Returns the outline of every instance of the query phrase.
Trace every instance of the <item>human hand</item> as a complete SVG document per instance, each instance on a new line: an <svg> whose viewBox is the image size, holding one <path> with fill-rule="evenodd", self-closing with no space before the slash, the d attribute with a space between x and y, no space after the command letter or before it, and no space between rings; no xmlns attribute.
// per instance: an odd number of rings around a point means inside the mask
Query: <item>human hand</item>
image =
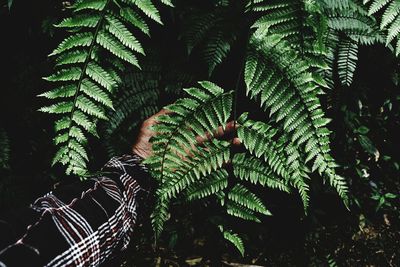
<svg viewBox="0 0 400 267"><path fill-rule="evenodd" d="M157 113L145 120L141 126L136 142L132 148L133 153L134 153L145 159L149 157L153 154L152 145L150 139L157 134L150 128L157 123L157 116L164 115L172 112L165 109L162 109ZM237 124L233 121L229 121L225 127L219 126L215 132L211 133L207 132L202 136L196 136L196 142L200 145L205 142L214 138L222 139L233 133L237 128ZM234 145L240 145L240 139L236 137L229 141Z"/></svg>
<svg viewBox="0 0 400 267"><path fill-rule="evenodd" d="M162 109L157 113L153 115L144 121L142 124L136 141L132 148L133 153L134 153L145 159L151 156L153 151L152 150L152 145L150 141L151 138L157 134L157 133L152 130L151 127L157 123L157 119L156 118L161 115L170 113L171 112L165 109Z"/></svg>

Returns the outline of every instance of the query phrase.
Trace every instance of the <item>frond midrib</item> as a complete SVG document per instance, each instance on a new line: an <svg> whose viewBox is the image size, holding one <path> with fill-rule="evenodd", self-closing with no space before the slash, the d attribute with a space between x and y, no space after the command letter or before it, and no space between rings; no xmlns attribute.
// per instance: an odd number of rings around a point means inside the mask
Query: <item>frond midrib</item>
<svg viewBox="0 0 400 267"><path fill-rule="evenodd" d="M81 86L84 79L86 75L86 70L91 60L92 54L96 45L96 42L97 36L102 26L103 21L106 15L107 6L110 4L111 0L107 0L106 4L101 12L100 18L97 24L95 31L93 35L93 38L90 44L88 53L82 68L78 83L74 97L72 108L69 118L69 130L71 129L73 122L73 116L75 111L77 107L77 101L79 96L81 92ZM70 138L70 134L68 131L68 138L66 142L68 145ZM68 156L69 158L69 153Z"/></svg>

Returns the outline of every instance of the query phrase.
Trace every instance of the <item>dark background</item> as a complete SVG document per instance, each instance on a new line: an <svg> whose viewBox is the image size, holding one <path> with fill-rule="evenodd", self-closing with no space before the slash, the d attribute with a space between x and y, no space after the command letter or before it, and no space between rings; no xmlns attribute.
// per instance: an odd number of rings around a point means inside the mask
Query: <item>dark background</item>
<svg viewBox="0 0 400 267"><path fill-rule="evenodd" d="M189 260L203 258L204 265L219 266L221 261L248 262L269 266L303 266L307 265L326 266L332 257L340 266L398 266L400 241L399 228L399 199L388 200L389 205L376 211L376 201L371 198L374 194L399 193L399 179L400 147L397 136L400 131L399 117L400 89L396 82L398 78L399 63L385 47L361 48L354 83L350 88L339 86L322 99L328 116L334 119L329 127L333 132L332 148L343 175L348 179L354 200L351 206L351 212L347 211L334 192L329 191L315 179L310 215L304 216L299 198L269 191L264 196L274 216L266 219L259 225L251 223L241 223L235 226L249 233L245 238L247 250L246 258L242 260L235 250L222 241L210 225L213 220L218 220L218 210L196 206L174 208L176 223L169 224L158 248L153 248L152 233L145 220L130 249L109 266L124 262L125 266L152 266L159 257L165 265L187 266ZM56 183L69 183L75 181L75 177L66 177L61 168L49 166L55 149L52 143L53 131L52 117L37 111L46 101L35 96L49 89L49 84L40 78L52 73L52 61L47 56L66 35L50 26L66 15L62 1L21 1L15 0L10 11L4 4L0 7L1 67L0 127L9 135L11 150L9 168L0 170L0 219L14 222L16 235L25 228L22 210L37 197L52 189ZM162 16L165 21L165 28L154 26L155 36L147 45L156 49L165 48L158 56L164 68L169 68L168 61L181 57L185 48L177 33L183 25L170 11L163 11ZM240 42L233 49L233 56L221 65L211 79L226 88L234 88L241 68L241 52L245 44ZM197 73L196 80L207 79L207 73L200 64L192 64L197 54L190 58L182 58L179 65L191 73ZM101 145L101 140L92 140L94 155L90 166L94 171L107 160L106 150ZM368 136L373 148L360 144L355 128L363 125L369 128ZM251 105L243 99L243 90L239 92L238 111L251 109ZM165 92L159 106L165 105L175 98ZM381 153L377 162L369 151L376 149ZM362 169L366 169L370 175L367 179L360 176ZM355 113L358 124L349 118L351 113ZM393 104L388 110L387 101ZM136 134L132 131L132 143ZM364 107L358 108L360 100Z"/></svg>

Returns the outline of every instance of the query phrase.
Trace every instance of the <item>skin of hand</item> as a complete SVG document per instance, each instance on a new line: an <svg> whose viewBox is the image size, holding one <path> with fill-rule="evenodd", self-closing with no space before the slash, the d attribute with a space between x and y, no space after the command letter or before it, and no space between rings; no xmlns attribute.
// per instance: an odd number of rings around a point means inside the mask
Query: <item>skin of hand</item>
<svg viewBox="0 0 400 267"><path fill-rule="evenodd" d="M155 125L157 122L157 117L164 114L168 114L169 112L168 110L162 109L157 113L153 115L144 121L141 126L136 142L133 146L132 149L133 153L134 153L145 159L151 156L152 154L152 145L150 141L151 137L155 136L156 134L155 132L151 130L151 126Z"/></svg>
<svg viewBox="0 0 400 267"><path fill-rule="evenodd" d="M172 112L165 109L162 109L157 113L153 115L144 121L141 126L136 142L132 148L133 153L134 153L145 159L152 155L152 145L150 141L151 137L155 136L156 132L152 131L150 127L157 123L157 117L161 115L169 114ZM225 128L219 126L217 130L212 134L207 132L202 136L196 136L196 142L199 144L205 143L204 142L213 138L222 138L226 135L235 131L236 131L238 125L232 121L231 121L226 124ZM231 140L232 145L240 145L240 140L236 137Z"/></svg>

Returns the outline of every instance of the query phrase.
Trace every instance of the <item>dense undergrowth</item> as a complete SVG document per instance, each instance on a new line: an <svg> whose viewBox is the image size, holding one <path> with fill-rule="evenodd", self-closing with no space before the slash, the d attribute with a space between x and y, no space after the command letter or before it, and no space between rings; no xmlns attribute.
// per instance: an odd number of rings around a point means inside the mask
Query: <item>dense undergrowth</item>
<svg viewBox="0 0 400 267"><path fill-rule="evenodd" d="M159 16L145 17L150 37L144 32L132 30L141 43L131 51L138 59L141 70L133 66L133 57L108 49L99 38L100 59L115 57L127 61L125 67L107 62L103 66L118 68L120 84L110 96L115 111L105 109L110 99L101 93L102 98L93 99L101 110L95 113L88 111L86 115L94 123L104 115L109 121L99 122L97 130L101 140L87 135L87 142L74 135L58 141L61 145L75 138L85 151L88 166L77 166L76 159L63 161L72 173L84 167L95 171L111 156L129 151L141 121L162 107L185 95L181 89L195 86L203 91L207 86L196 81L210 80L225 89L226 95L233 89L236 101L230 119L250 110L250 123L246 124L243 115L241 124L251 127L255 121L269 122L276 130L274 142L294 133L279 124L275 114L267 121L271 107L284 121L291 116L278 111L291 99L278 106L258 104L246 96L246 88L257 101L257 82L251 72L263 56L270 65L286 58L316 61L306 67L325 78L326 84L314 76L316 85L323 85L325 94L319 96L321 108L332 121L327 126L331 132L331 156L339 166L337 170L349 187L348 210L334 191L323 182L316 166L310 163L302 165L311 178L305 180L306 187L287 179L285 186L293 186L300 194L288 194L235 179L235 165L226 169L229 182L211 190L211 194L232 192L232 181L241 181L265 204L272 216L249 217L247 208L240 214L260 223L228 217L229 206L220 206L219 197L199 202L185 203L186 190L180 198L167 197L172 201L169 210L171 217L155 247L150 219L151 207L145 212L129 251L104 266L188 266L234 266L234 262L267 266L395 266L399 259L399 171L400 157L396 133L400 131L399 60L395 57L397 38L387 14L396 1L390 1L378 10L375 1L365 4L365 12L353 6L347 14L338 12L348 1L326 2L332 4L331 19L327 24L318 24L321 10L304 9L311 14L305 22L311 29L302 29L301 34L256 41L246 26L253 22L243 15L243 6L226 1L211 1L207 4L191 1L186 6L177 0L174 7L157 5ZM50 102L35 97L55 87L39 78L53 73L54 61L46 57L69 34L52 27L70 14L70 2L25 3L15 0L9 11L5 4L1 8L1 32L7 37L2 52L4 93L1 99L0 154L0 219L15 220L18 232L24 230L18 210L59 183L69 183L79 178L64 175L64 166L49 167L55 151L52 141L54 130L48 116L35 112ZM218 225L237 231L246 246L244 257L224 240ZM338 36L329 36L331 42L311 52L301 45L323 40L318 34L327 30L318 28L317 24L339 31ZM193 190L192 178L175 190L168 184L162 183L169 196L179 195L181 188ZM247 151L252 153L251 136L245 146L230 151L231 155L243 155ZM78 79L91 79L106 87L95 90L107 91L107 84L85 72ZM264 168L271 167L285 181L285 168L280 169L266 160ZM285 63L277 64L275 71L280 75L290 67ZM88 57L82 63L89 66L91 60L100 65L96 57ZM366 25L350 24L350 17L355 17ZM230 117L223 118L216 112L216 125ZM162 182L169 172L154 175ZM262 55L259 46L274 53ZM297 31L299 25L291 24L289 31ZM77 122L86 136L92 129L86 129ZM208 24L209 33L199 37ZM253 153L260 159L264 156L261 151ZM260 14L268 20L274 15ZM322 178L327 168L320 167ZM307 148L299 153L312 153ZM246 48L250 52L244 62ZM199 126L199 133L208 127ZM157 20L162 20L164 25L156 24ZM92 99L90 92L83 96ZM392 44L392 51L384 46ZM146 56L140 55L142 46ZM398 20L395 13L392 22ZM386 17L385 24L379 20ZM273 46L276 41L282 46ZM245 133L238 133L245 139Z"/></svg>

